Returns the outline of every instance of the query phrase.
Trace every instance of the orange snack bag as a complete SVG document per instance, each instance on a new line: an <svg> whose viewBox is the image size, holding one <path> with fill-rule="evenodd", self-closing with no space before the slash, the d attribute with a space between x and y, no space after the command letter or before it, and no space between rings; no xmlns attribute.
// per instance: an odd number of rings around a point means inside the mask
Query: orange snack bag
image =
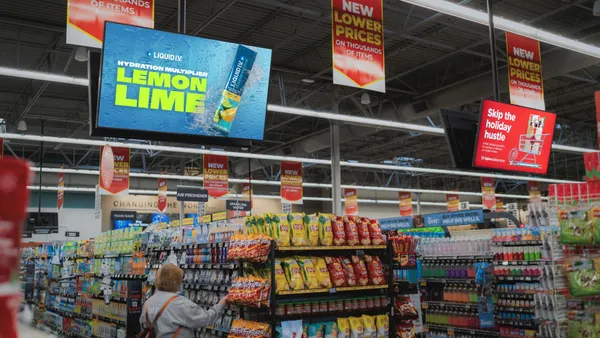
<svg viewBox="0 0 600 338"><path fill-rule="evenodd" d="M344 226L346 238L346 244L350 246L354 246L359 244L360 242L357 225L355 221L353 216L344 216Z"/></svg>
<svg viewBox="0 0 600 338"><path fill-rule="evenodd" d="M370 236L368 224L368 218L363 218L361 219L357 217L354 218L357 227L360 244L361 245L371 245L371 241Z"/></svg>
<svg viewBox="0 0 600 338"><path fill-rule="evenodd" d="M364 261L361 257L357 256L351 256L352 264L355 273L357 278L357 284L361 286L365 286L369 284L369 277L366 265Z"/></svg>
<svg viewBox="0 0 600 338"><path fill-rule="evenodd" d="M343 246L347 244L346 241L346 236L344 222L343 217L339 216L337 216L334 221L333 219L332 221L333 243L336 246Z"/></svg>
<svg viewBox="0 0 600 338"><path fill-rule="evenodd" d="M386 283L384 274L382 264L378 256L373 256L365 255L365 260L367 265L367 269L369 274L369 278L372 285L385 285Z"/></svg>
<svg viewBox="0 0 600 338"><path fill-rule="evenodd" d="M348 286L352 287L357 285L357 280L355 271L351 262L348 258L344 257L340 257L340 261L346 273L347 281L346 281Z"/></svg>
<svg viewBox="0 0 600 338"><path fill-rule="evenodd" d="M346 279L347 277L346 272L339 259L335 257L325 257L325 260L330 277L333 287L342 287L347 285Z"/></svg>
<svg viewBox="0 0 600 338"><path fill-rule="evenodd" d="M381 228L377 220L369 220L368 227L369 232L372 244L375 245L381 245L385 244L385 241L382 234Z"/></svg>

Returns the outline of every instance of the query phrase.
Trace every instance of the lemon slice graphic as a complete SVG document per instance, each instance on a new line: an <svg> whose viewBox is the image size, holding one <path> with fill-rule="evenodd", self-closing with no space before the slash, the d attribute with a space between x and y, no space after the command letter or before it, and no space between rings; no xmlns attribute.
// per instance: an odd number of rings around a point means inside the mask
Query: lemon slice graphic
<svg viewBox="0 0 600 338"><path fill-rule="evenodd" d="M235 107L233 108L227 109L222 111L221 113L221 117L226 121L231 123L236 115L237 107Z"/></svg>

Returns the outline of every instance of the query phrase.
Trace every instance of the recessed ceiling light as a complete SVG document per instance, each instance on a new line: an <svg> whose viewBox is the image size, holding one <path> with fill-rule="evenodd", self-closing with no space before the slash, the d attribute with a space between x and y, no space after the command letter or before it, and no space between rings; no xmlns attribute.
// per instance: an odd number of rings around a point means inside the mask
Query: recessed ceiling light
<svg viewBox="0 0 600 338"><path fill-rule="evenodd" d="M310 78L303 78L301 81L305 83L311 84L315 82L315 80Z"/></svg>

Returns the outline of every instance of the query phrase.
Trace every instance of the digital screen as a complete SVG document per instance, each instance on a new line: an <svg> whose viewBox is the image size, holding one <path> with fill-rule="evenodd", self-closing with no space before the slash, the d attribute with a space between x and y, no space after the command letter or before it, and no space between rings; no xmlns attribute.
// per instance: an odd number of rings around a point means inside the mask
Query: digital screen
<svg viewBox="0 0 600 338"><path fill-rule="evenodd" d="M473 165L479 168L531 173L536 174L546 174L548 166L548 162L552 144L555 125L556 115L548 112L487 100L483 101Z"/></svg>
<svg viewBox="0 0 600 338"><path fill-rule="evenodd" d="M451 157L453 162L454 168L465 169L471 169L473 165L473 157L478 128L479 116L472 114L452 111L441 109L440 111L442 124L450 150Z"/></svg>
<svg viewBox="0 0 600 338"><path fill-rule="evenodd" d="M263 140L271 60L271 50L267 49L108 22L105 27L96 128L119 130L121 137L220 144L218 140Z"/></svg>

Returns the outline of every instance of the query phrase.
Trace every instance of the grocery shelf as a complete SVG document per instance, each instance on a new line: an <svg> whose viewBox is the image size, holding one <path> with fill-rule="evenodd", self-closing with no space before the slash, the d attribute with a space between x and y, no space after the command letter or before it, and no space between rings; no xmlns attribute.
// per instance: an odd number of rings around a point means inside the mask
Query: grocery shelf
<svg viewBox="0 0 600 338"><path fill-rule="evenodd" d="M238 264L232 263L201 263L197 264L181 264L180 267L184 269L233 269L238 269Z"/></svg>
<svg viewBox="0 0 600 338"><path fill-rule="evenodd" d="M389 285L376 285L364 286L344 287L332 288L328 289L328 288L317 289L297 290L281 291L276 295L290 295L311 294L334 293L340 292L359 291L366 290L387 289Z"/></svg>
<svg viewBox="0 0 600 338"><path fill-rule="evenodd" d="M455 260L459 259L468 260L492 260L494 256L490 255L453 255L449 256L432 256L422 257L422 260L426 261L427 260Z"/></svg>
<svg viewBox="0 0 600 338"><path fill-rule="evenodd" d="M422 278L418 281L421 283L425 282L426 283L453 283L474 284L476 279L472 278L461 279L445 278Z"/></svg>
<svg viewBox="0 0 600 338"><path fill-rule="evenodd" d="M519 300L533 300L534 298L534 294L516 293L497 293L497 296L500 298L512 299Z"/></svg>
<svg viewBox="0 0 600 338"><path fill-rule="evenodd" d="M499 332L495 331L478 329L460 327L456 327L447 325L442 325L424 324L424 331L427 332L431 330L438 331L444 331L448 333L453 336L456 332L460 333L473 335L477 335L477 337L499 337Z"/></svg>
<svg viewBox="0 0 600 338"><path fill-rule="evenodd" d="M535 311L534 307L530 308L511 306L507 306L497 305L498 304L494 305L494 309L498 312L511 312L520 313L533 314Z"/></svg>
<svg viewBox="0 0 600 338"><path fill-rule="evenodd" d="M231 285L216 284L198 283L184 283L183 286L184 289L200 289L204 288L208 290L217 291L227 291L230 287Z"/></svg>
<svg viewBox="0 0 600 338"><path fill-rule="evenodd" d="M478 303L464 303L456 302L436 301L424 301L422 304L422 308L426 310L429 306L440 307L453 307L472 308L478 308Z"/></svg>
<svg viewBox="0 0 600 338"><path fill-rule="evenodd" d="M492 242L493 247L494 246L538 246L542 245L542 241L540 240L529 240L527 241L513 241L507 242Z"/></svg>
<svg viewBox="0 0 600 338"><path fill-rule="evenodd" d="M546 264L546 261L534 260L535 261L517 260L514 260L510 261L494 261L494 265L497 266L510 266L529 265L542 265Z"/></svg>
<svg viewBox="0 0 600 338"><path fill-rule="evenodd" d="M389 307L386 306L377 308L349 310L339 311L307 313L288 315L276 315L276 319L279 321L284 321L301 319L306 318L317 318L321 321L323 321L323 318L332 318L354 316L359 316L364 314L369 315L374 315L385 314L389 313Z"/></svg>
<svg viewBox="0 0 600 338"><path fill-rule="evenodd" d="M386 245L370 245L368 246L302 246L292 247L294 246L286 247L279 247L275 249L278 251L321 251L344 250L380 250L388 248Z"/></svg>
<svg viewBox="0 0 600 338"><path fill-rule="evenodd" d="M513 281L538 282L540 278L540 276L505 276L499 275L501 276L493 276L499 281Z"/></svg>

